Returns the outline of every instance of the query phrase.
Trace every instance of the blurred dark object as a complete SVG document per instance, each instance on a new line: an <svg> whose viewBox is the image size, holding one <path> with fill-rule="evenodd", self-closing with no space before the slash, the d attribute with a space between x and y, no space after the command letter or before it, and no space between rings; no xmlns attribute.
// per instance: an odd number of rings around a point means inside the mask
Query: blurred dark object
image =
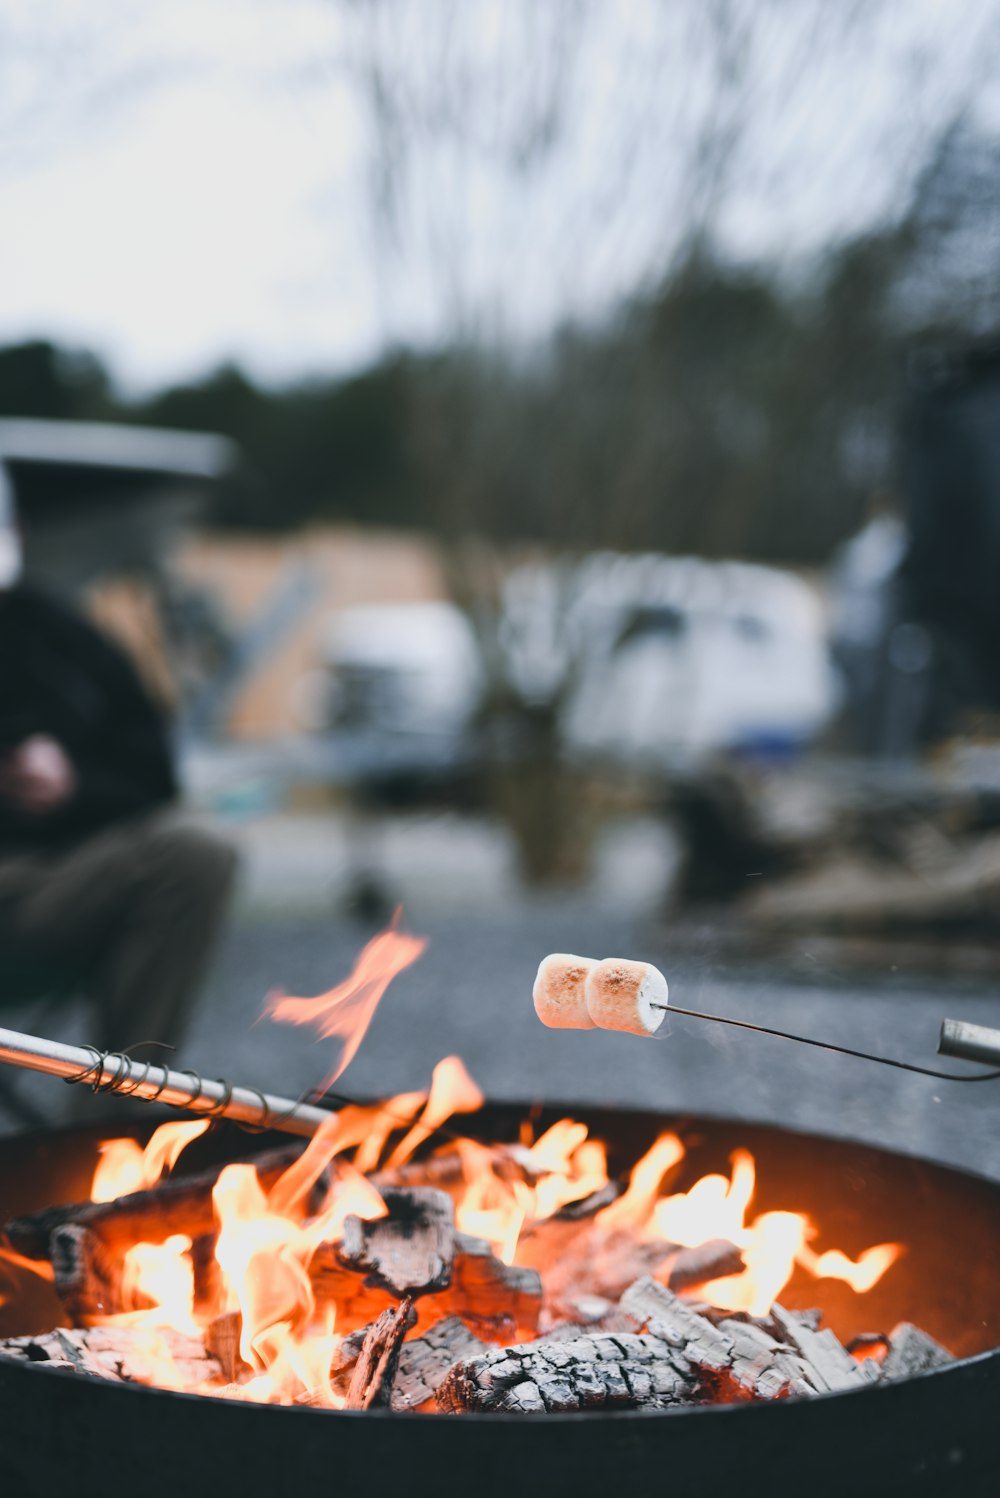
<svg viewBox="0 0 1000 1498"><path fill-rule="evenodd" d="M695 774L678 775L669 788L668 808L681 843L681 862L673 893L676 900L682 905L709 904L741 898L751 887L747 881L759 879L779 879L804 865L813 849L810 837L799 844L783 837L765 822L751 781L736 769L715 765Z"/></svg>
<svg viewBox="0 0 1000 1498"><path fill-rule="evenodd" d="M197 509L200 492L233 464L233 448L216 438L135 430L98 423L0 420L0 490L4 568L0 588L0 1003L88 999L96 1010L87 1031L99 1045L122 1046L144 1032L165 1043L179 1037L191 1013L198 982L231 888L235 859L229 845L209 832L183 824L172 805L177 792L168 720L126 653L79 613L35 585L33 578L47 579L51 593L71 595L115 574L168 579L173 537ZM27 536L24 580L13 497Z"/></svg>
<svg viewBox="0 0 1000 1498"><path fill-rule="evenodd" d="M281 644L315 598L316 582L304 565L291 568L252 618L234 626L210 590L186 581L174 563L181 544L218 504L220 491L247 488L247 477L238 448L228 439L211 433L155 429L120 423L0 418L0 496L13 492L24 531L24 564L27 577L55 595L77 597L104 583L125 581L138 587L152 614L154 642L146 642L156 660L154 673L167 676L182 738L206 737L219 731L242 684ZM8 736L0 704L0 740ZM4 391L4 361L0 356L0 397Z"/></svg>
<svg viewBox="0 0 1000 1498"><path fill-rule="evenodd" d="M899 426L899 469L905 512L899 517L883 510L841 551L833 643L848 684L847 737L850 748L886 757L906 756L959 731L970 714L995 712L1000 706L1000 341L990 341L948 354L923 350L910 356Z"/></svg>

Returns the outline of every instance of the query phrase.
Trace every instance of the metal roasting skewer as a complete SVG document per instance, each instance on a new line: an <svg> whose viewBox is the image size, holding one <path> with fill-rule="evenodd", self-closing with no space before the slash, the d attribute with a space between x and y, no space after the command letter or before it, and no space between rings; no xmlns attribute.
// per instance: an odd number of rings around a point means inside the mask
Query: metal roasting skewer
<svg viewBox="0 0 1000 1498"><path fill-rule="evenodd" d="M959 1082L978 1082L1000 1078L1000 1069L977 1074L960 1074L922 1066L918 1064L863 1051L813 1037L804 1036L729 1017L691 1010L674 1005L651 1004L668 1017L672 1015L699 1019L774 1037L938 1079ZM946 1020L942 1022L938 1053L974 1061L1000 1063L1000 1031L960 1021Z"/></svg>
<svg viewBox="0 0 1000 1498"><path fill-rule="evenodd" d="M149 1062L138 1062L124 1052L104 1052L93 1046L76 1046L0 1028L0 1062L61 1078L67 1082L88 1085L96 1092L106 1092L169 1105L205 1117L224 1117L244 1125L311 1137L332 1113L303 1099L290 1099L218 1079L206 1079L194 1070L175 1070ZM1000 1069L971 1075L948 1072L725 1016L668 1005L654 1005L669 1016L692 1018L769 1036L941 1080L960 1082L979 1082L1000 1078ZM940 1031L939 1053L973 1061L1000 1062L1000 1031L962 1021L944 1020ZM354 1100L340 1092L326 1094L330 1101L348 1105Z"/></svg>
<svg viewBox="0 0 1000 1498"><path fill-rule="evenodd" d="M0 1028L0 1062L62 1078L66 1081L91 1086L95 1092L107 1092L166 1104L204 1116L229 1118L237 1123L311 1137L332 1114L303 1100L293 1100L221 1080L204 1078L194 1071L174 1070L153 1063L136 1061L123 1052L104 1052L92 1046L80 1047Z"/></svg>

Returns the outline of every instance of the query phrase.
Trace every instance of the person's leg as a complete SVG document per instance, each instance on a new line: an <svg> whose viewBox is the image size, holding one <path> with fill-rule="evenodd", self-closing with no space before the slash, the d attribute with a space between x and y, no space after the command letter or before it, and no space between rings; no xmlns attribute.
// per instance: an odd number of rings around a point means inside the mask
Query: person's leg
<svg viewBox="0 0 1000 1498"><path fill-rule="evenodd" d="M177 1046L187 1030L198 991L231 892L236 870L236 854L221 837L172 818L150 828L130 864L131 889L125 919L99 962L89 985L99 1010L97 1045L118 1049L141 1040L154 1040Z"/></svg>
<svg viewBox="0 0 1000 1498"><path fill-rule="evenodd" d="M182 1037L235 874L235 853L225 841L168 813L116 826L64 854L5 860L0 868L0 934L26 963L49 963L54 973L79 975L79 984L95 1006L95 1028L87 1037L103 1048L118 1049L144 1039L174 1044Z"/></svg>

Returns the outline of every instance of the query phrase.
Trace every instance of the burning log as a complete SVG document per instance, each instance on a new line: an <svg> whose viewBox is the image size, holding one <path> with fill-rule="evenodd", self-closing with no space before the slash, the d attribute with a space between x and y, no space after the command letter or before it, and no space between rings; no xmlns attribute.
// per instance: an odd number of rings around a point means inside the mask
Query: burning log
<svg viewBox="0 0 1000 1498"><path fill-rule="evenodd" d="M121 1310L121 1265L113 1259L96 1234L83 1225L68 1223L57 1228L51 1235L49 1253L54 1275L54 1288L69 1314L74 1325L84 1325L93 1317Z"/></svg>
<svg viewBox="0 0 1000 1498"><path fill-rule="evenodd" d="M622 1188L620 1183L614 1180L609 1180L599 1189L580 1199L569 1203L554 1214L552 1218L545 1220L555 1223L569 1222L574 1223L584 1221L594 1216L605 1207L610 1205L621 1194Z"/></svg>
<svg viewBox="0 0 1000 1498"><path fill-rule="evenodd" d="M162 1380L164 1361L168 1364L179 1386L194 1387L220 1380L221 1366L199 1340L160 1326L152 1332L142 1328L116 1327L97 1327L86 1330L58 1330L38 1335L0 1340L0 1357L50 1365L80 1374L123 1382L155 1383Z"/></svg>
<svg viewBox="0 0 1000 1498"><path fill-rule="evenodd" d="M352 1334L367 1327L383 1312L394 1307L400 1299L381 1287L369 1285L361 1272L348 1269L340 1260L338 1243L322 1243L317 1249L309 1265L309 1276L317 1307L334 1305L336 1309L336 1326L339 1334Z"/></svg>
<svg viewBox="0 0 1000 1498"><path fill-rule="evenodd" d="M591 1335L568 1340L541 1341L497 1350L454 1364L438 1389L437 1403L444 1412L481 1412L561 1413L605 1407L658 1408L696 1401L699 1381L684 1357L655 1335L622 1333Z"/></svg>
<svg viewBox="0 0 1000 1498"><path fill-rule="evenodd" d="M668 1288L676 1293L704 1283L712 1279L740 1272L745 1267L741 1251L733 1244L723 1239L712 1239L700 1245L680 1248L666 1266L666 1281Z"/></svg>
<svg viewBox="0 0 1000 1498"><path fill-rule="evenodd" d="M427 1294L443 1289L450 1283L454 1248L454 1212L451 1198L444 1192L429 1188L406 1190L386 1188L382 1193L388 1210L388 1216L369 1221L350 1215L344 1221L338 1257L346 1268L367 1273L366 1286L384 1289L397 1298Z"/></svg>
<svg viewBox="0 0 1000 1498"><path fill-rule="evenodd" d="M377 1189L433 1186L445 1190L461 1187L466 1182L467 1167L460 1150L451 1145L423 1159L410 1161L405 1164L375 1172L369 1178ZM525 1146L515 1143L492 1145L490 1152L492 1170L501 1179L535 1185L547 1172L536 1164Z"/></svg>
<svg viewBox="0 0 1000 1498"><path fill-rule="evenodd" d="M894 1381L942 1367L955 1360L947 1350L919 1328L908 1322L898 1323L888 1337L888 1350L879 1367L879 1377L885 1381Z"/></svg>
<svg viewBox="0 0 1000 1498"><path fill-rule="evenodd" d="M572 1318L581 1283L588 1285L588 1293L615 1302L637 1279L649 1274L663 1280L673 1291L681 1291L720 1276L741 1271L744 1262L738 1247L720 1238L689 1249L660 1239L642 1239L628 1230L573 1231L575 1224L561 1224L554 1218L541 1224L523 1240L518 1254L545 1274L547 1303L556 1313Z"/></svg>
<svg viewBox="0 0 1000 1498"><path fill-rule="evenodd" d="M207 1328L204 1339L206 1350L219 1362L223 1376L228 1384L235 1383L241 1369L245 1367L240 1352L240 1345L242 1329L242 1317L238 1311L226 1311L215 1317Z"/></svg>
<svg viewBox="0 0 1000 1498"><path fill-rule="evenodd" d="M493 1254L487 1241L455 1232L449 1286L432 1296L420 1299L416 1305L422 1331L453 1315L485 1340L509 1342L537 1330L542 1307L542 1284L536 1270L505 1264ZM317 1306L335 1303L337 1332L350 1334L365 1327L393 1304L395 1297L385 1288L370 1283L360 1271L350 1269L341 1261L339 1244L321 1244L308 1267Z"/></svg>
<svg viewBox="0 0 1000 1498"><path fill-rule="evenodd" d="M483 1335L486 1340L508 1341L517 1335L537 1330L542 1306L543 1290L539 1273L531 1268L506 1264L494 1255L487 1241L456 1232L451 1284L433 1303L446 1315L457 1315L472 1330Z"/></svg>
<svg viewBox="0 0 1000 1498"><path fill-rule="evenodd" d="M458 1317L449 1317L438 1322L420 1337L403 1341L389 1396L390 1407L395 1410L436 1409L435 1396L452 1364L462 1359L470 1359L489 1350L487 1345L470 1332ZM338 1344L331 1368L331 1379L334 1389L342 1395L347 1395L358 1362L366 1342L373 1332L374 1323L350 1334Z"/></svg>
<svg viewBox="0 0 1000 1498"><path fill-rule="evenodd" d="M30 1216L9 1220L4 1231L15 1251L34 1259L50 1258L50 1241L54 1231L68 1224L88 1228L107 1247L117 1249L139 1241L160 1242L179 1232L195 1239L214 1232L216 1225L213 1213L212 1192L218 1176L217 1168L195 1174L169 1178L146 1190L131 1193L107 1202L82 1202L55 1206ZM262 1185L268 1189L301 1153L299 1146L259 1154L253 1161Z"/></svg>
<svg viewBox="0 0 1000 1498"><path fill-rule="evenodd" d="M363 1410L379 1405L387 1405L401 1345L406 1333L416 1321L412 1300L408 1296L394 1309L385 1311L370 1327L364 1339L349 1384L346 1402L347 1409Z"/></svg>

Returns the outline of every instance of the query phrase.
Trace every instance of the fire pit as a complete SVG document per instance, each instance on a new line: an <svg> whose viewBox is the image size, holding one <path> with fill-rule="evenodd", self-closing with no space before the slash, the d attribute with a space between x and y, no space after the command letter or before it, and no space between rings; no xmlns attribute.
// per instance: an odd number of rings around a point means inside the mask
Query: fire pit
<svg viewBox="0 0 1000 1498"><path fill-rule="evenodd" d="M670 1490L677 1494L809 1487L810 1493L993 1493L998 1469L991 1423L1000 1393L1000 1187L971 1176L869 1147L724 1120L571 1107L556 1110L492 1105L461 1120L465 1142L422 1130L411 1161L402 1145L425 1100L415 1095L346 1122L362 1142L353 1167L339 1154L323 1175L289 1164L288 1142L217 1127L185 1148L173 1177L136 1196L45 1212L89 1197L103 1132L36 1135L0 1144L0 1183L11 1240L0 1283L0 1418L10 1491L96 1493L126 1478L150 1494L284 1491L328 1478L349 1492L508 1494L515 1484L548 1494ZM233 1228L254 1218L245 1171L219 1168L252 1150L273 1206L284 1204L303 1232L328 1213L307 1263L313 1337L277 1344L278 1314L261 1300L292 1293L273 1273L248 1301L231 1289L257 1253ZM144 1361L160 1295L152 1271L174 1272L187 1263L188 1312L174 1310L167 1368ZM294 1232L278 1253L288 1275L307 1261ZM158 1245L136 1277L136 1243ZM125 1147L125 1171L150 1167ZM263 1329L246 1342L248 1315Z"/></svg>

